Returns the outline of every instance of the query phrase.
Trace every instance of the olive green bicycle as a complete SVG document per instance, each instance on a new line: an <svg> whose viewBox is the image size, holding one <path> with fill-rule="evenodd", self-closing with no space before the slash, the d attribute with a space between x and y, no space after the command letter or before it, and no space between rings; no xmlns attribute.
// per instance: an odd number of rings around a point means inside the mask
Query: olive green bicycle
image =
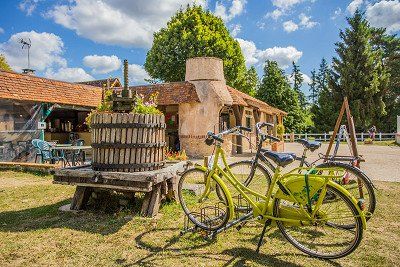
<svg viewBox="0 0 400 267"><path fill-rule="evenodd" d="M339 168L296 168L285 174L281 174L281 168L295 160L290 155L273 152L269 152L277 165L275 172L265 195L247 187L238 180L229 168L224 151L221 147L223 134L234 134L246 129L242 127L236 127L218 134L209 132L206 142L209 146L215 144L215 152L212 167L197 165L183 173L179 182L178 191L180 203L188 219L198 228L211 232L213 236L235 225L243 225L250 220L255 220L264 225L257 248L258 252L267 228L270 224L276 224L284 236L290 243L303 252L314 257L332 259L343 257L354 251L360 244L366 224L366 218L357 201L346 189L332 181L344 172ZM238 196L233 197L227 186L238 191ZM260 138L271 139L276 138L265 134L260 134ZM223 167L218 163L221 159ZM349 229L348 225L354 226Z"/></svg>

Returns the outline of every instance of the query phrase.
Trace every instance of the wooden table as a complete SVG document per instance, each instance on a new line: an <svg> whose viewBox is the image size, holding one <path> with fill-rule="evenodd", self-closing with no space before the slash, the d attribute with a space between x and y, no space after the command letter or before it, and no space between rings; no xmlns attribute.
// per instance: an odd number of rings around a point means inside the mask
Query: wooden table
<svg viewBox="0 0 400 267"><path fill-rule="evenodd" d="M65 157L65 151L71 151L73 152L81 150L83 150L81 151L93 149L92 148L91 146L76 146L69 144L57 144L49 148L53 151L62 151ZM67 160L67 162L66 162L65 161L63 166L65 167L66 163L68 163L68 165L76 166L75 158L73 157L72 156L71 161L72 161L70 165L68 161L66 157L65 160ZM83 154L83 161L85 161L85 154Z"/></svg>
<svg viewBox="0 0 400 267"><path fill-rule="evenodd" d="M157 215L161 201L166 198L169 199L178 199L177 190L179 178L179 174L187 169L192 163L187 161L167 163L165 167L159 170L140 172L115 172L95 171L88 165L53 170L54 178L53 183L59 184L76 185L77 187L70 206L70 210L79 210L84 209L94 188L113 190L119 191L127 193L144 192L145 195L141 210L141 215L147 217L152 217Z"/></svg>

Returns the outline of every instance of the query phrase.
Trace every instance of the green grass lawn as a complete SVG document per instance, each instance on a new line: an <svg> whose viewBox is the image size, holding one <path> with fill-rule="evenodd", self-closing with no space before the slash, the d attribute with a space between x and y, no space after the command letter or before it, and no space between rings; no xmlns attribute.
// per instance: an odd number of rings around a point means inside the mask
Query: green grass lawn
<svg viewBox="0 0 400 267"><path fill-rule="evenodd" d="M126 211L110 213L100 213L93 210L76 213L65 213L58 211L59 207L70 202L75 187L56 185L51 184L51 176L40 176L17 172L0 172L0 266L140 266L400 266L400 202L398 198L400 191L400 183L376 182L378 189L378 205L376 214L369 223L360 247L348 257L333 261L324 261L311 258L303 254L286 242L276 228L270 229L260 254L254 253L261 227L254 223L250 223L239 232L233 229L221 234L213 241L204 240L197 234L186 234L181 238L179 232L183 225L183 214L179 205L175 203L164 204L158 217L153 219L139 217Z"/></svg>

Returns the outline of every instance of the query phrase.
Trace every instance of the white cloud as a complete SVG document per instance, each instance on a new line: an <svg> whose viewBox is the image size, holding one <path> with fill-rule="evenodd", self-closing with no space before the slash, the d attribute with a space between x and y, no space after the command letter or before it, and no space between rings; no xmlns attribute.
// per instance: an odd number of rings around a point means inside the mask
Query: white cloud
<svg viewBox="0 0 400 267"><path fill-rule="evenodd" d="M339 6L334 12L334 13L331 17L332 20L334 20L338 17L342 15L342 10Z"/></svg>
<svg viewBox="0 0 400 267"><path fill-rule="evenodd" d="M293 62L297 62L301 57L303 53L292 46L287 46L289 47L278 47L268 48L259 52L258 54L260 59L264 61L268 59L276 61L282 68L286 68Z"/></svg>
<svg viewBox="0 0 400 267"><path fill-rule="evenodd" d="M373 27L382 27L386 28L389 33L393 33L400 30L400 1L396 0L397 1L383 1L376 3L373 5L368 5L366 11L366 17Z"/></svg>
<svg viewBox="0 0 400 267"><path fill-rule="evenodd" d="M351 14L354 14L356 10L362 6L363 2L363 0L354 0L347 6L346 10Z"/></svg>
<svg viewBox="0 0 400 267"><path fill-rule="evenodd" d="M309 29L315 27L318 23L314 21L311 20L311 16L307 16L303 13L302 12L299 16L300 21L299 25L305 28Z"/></svg>
<svg viewBox="0 0 400 267"><path fill-rule="evenodd" d="M168 1L150 0L137 0L133 1L117 0L70 0L68 3L55 5L51 10L47 12L46 16L53 19L57 23L67 28L75 31L78 35L100 43L130 47L150 47L153 37L153 33L163 27L170 18L178 9L194 2L206 7L206 0L172 0Z"/></svg>
<svg viewBox="0 0 400 267"><path fill-rule="evenodd" d="M298 25L291 20L287 21L286 20L283 24L283 27L285 31L289 33L295 31L299 28Z"/></svg>
<svg viewBox="0 0 400 267"><path fill-rule="evenodd" d="M306 74L301 72L301 74L303 78L303 80L302 85L304 86L308 86L309 83L311 83L311 78L307 75ZM288 74L287 77L289 81L293 86L294 83L294 77L290 74Z"/></svg>
<svg viewBox="0 0 400 267"><path fill-rule="evenodd" d="M284 10L289 9L298 4L302 2L304 0L272 0L272 4L276 7Z"/></svg>
<svg viewBox="0 0 400 267"><path fill-rule="evenodd" d="M3 34L5 32L3 28L0 27L0 34Z"/></svg>
<svg viewBox="0 0 400 267"><path fill-rule="evenodd" d="M147 82L145 80L145 79L149 79L150 77L142 65L134 64L129 64L128 71L129 69L129 80L131 84L138 84Z"/></svg>
<svg viewBox="0 0 400 267"><path fill-rule="evenodd" d="M294 46L282 47L278 47L268 48L264 50L258 49L254 43L254 42L237 38L238 41L241 47L242 52L245 58L247 66L254 65L259 63L263 64L265 60L272 60L277 61L279 65L283 68L287 68L293 61L296 62L301 58L302 52L297 50Z"/></svg>
<svg viewBox="0 0 400 267"><path fill-rule="evenodd" d="M11 67L16 71L20 72L23 68L27 68L27 49L21 49L20 39L22 38L26 40L29 38L31 40L30 59L30 68L41 71L49 67L56 66L66 67L66 60L62 57L64 45L60 37L54 34L45 32L39 33L32 31L30 32L22 32L12 35L9 40L3 43L0 43L0 53L4 54Z"/></svg>
<svg viewBox="0 0 400 267"><path fill-rule="evenodd" d="M240 24L236 24L232 26L231 34L234 38L235 37L241 32L241 26Z"/></svg>
<svg viewBox="0 0 400 267"><path fill-rule="evenodd" d="M22 11L26 13L26 15L30 16L36 8L39 1L40 0L24 0L19 3L18 8Z"/></svg>
<svg viewBox="0 0 400 267"><path fill-rule="evenodd" d="M276 20L283 15L283 11L279 9L278 9L273 10L275 11L269 12L264 16L267 18L271 18L275 20Z"/></svg>
<svg viewBox="0 0 400 267"><path fill-rule="evenodd" d="M254 42L237 38L236 40L239 42L243 55L246 61L246 65L250 66L255 64L258 63L259 59L257 57L258 50L255 45Z"/></svg>
<svg viewBox="0 0 400 267"><path fill-rule="evenodd" d="M115 55L109 56L88 55L83 58L83 63L86 67L90 67L92 69L92 73L95 74L99 73L100 74L104 74L117 70L121 67L121 60L116 56Z"/></svg>
<svg viewBox="0 0 400 267"><path fill-rule="evenodd" d="M47 69L45 73L45 77L57 80L72 82L78 82L94 80L94 79L91 75L87 73L81 68L71 68L65 67L67 68L60 68L54 72L52 68Z"/></svg>
<svg viewBox="0 0 400 267"><path fill-rule="evenodd" d="M244 8L247 2L247 0L232 0L232 4L228 11L227 8L220 2L216 2L215 9L215 15L220 17L225 21L229 21L233 19L235 17L241 14L244 10Z"/></svg>

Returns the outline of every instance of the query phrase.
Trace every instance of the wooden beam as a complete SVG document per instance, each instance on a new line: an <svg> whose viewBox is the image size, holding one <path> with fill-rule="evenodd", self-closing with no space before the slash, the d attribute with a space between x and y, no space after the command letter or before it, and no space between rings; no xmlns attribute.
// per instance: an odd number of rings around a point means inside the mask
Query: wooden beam
<svg viewBox="0 0 400 267"><path fill-rule="evenodd" d="M347 101L347 100L346 96L345 99L342 104L335 126L333 133L330 139L329 143L325 156L326 160L328 158L332 147L335 140L337 134L339 130L342 119L344 114L345 108L345 101Z"/></svg>

